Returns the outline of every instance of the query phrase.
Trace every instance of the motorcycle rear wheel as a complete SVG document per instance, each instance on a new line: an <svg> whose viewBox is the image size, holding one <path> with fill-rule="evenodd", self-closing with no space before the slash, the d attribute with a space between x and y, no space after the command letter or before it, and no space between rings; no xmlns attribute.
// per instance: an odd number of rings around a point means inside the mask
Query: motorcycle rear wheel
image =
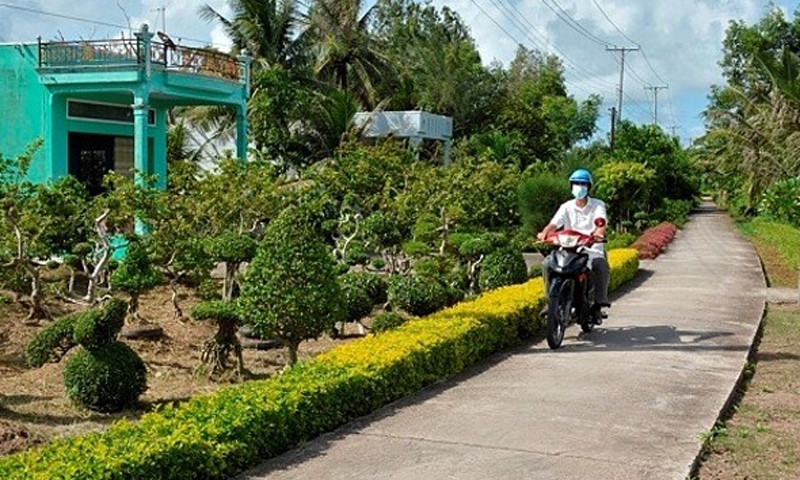
<svg viewBox="0 0 800 480"><path fill-rule="evenodd" d="M568 279L555 279L551 288L547 316L547 334L546 338L549 347L554 350L560 348L571 315L572 303L572 280Z"/></svg>

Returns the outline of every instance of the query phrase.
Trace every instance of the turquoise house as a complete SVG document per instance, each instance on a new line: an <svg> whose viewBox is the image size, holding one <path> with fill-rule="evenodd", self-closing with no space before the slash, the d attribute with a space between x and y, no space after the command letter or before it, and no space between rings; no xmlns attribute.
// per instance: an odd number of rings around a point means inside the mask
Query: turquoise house
<svg viewBox="0 0 800 480"><path fill-rule="evenodd" d="M45 142L31 164L29 177L32 181L41 182L72 174L85 183L92 193L100 192L102 176L111 170L127 175L134 171L157 176L162 187L166 180L166 137L169 109L178 106L217 105L232 107L236 114L237 133L236 148L238 157L245 160L247 145L247 101L249 94L250 58L246 55L235 57L210 50L178 46L160 31L157 40L144 24L132 39L43 42L32 44L0 44L0 153L7 157L17 156L39 137Z"/></svg>

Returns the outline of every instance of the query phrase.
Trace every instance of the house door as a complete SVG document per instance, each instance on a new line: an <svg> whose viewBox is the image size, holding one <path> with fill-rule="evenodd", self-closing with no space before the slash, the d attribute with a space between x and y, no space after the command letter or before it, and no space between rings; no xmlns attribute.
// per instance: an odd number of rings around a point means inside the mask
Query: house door
<svg viewBox="0 0 800 480"><path fill-rule="evenodd" d="M70 132L68 139L69 163L68 167L69 173L74 176L85 185L90 195L97 195L105 191L103 184L103 178L110 171L114 170L115 136L78 133Z"/></svg>

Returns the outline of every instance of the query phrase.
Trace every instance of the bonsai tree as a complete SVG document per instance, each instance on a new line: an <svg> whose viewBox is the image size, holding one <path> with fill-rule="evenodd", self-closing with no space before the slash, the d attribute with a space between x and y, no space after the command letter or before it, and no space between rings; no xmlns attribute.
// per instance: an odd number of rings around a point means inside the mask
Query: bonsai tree
<svg viewBox="0 0 800 480"><path fill-rule="evenodd" d="M138 314L139 296L161 283L161 276L154 268L149 258L145 244L140 240L135 239L130 241L125 253L125 256L118 269L115 270L111 277L111 281L115 289L125 292L131 297L128 308L128 320L132 322L142 322Z"/></svg>
<svg viewBox="0 0 800 480"><path fill-rule="evenodd" d="M281 340L287 349L287 361L290 366L296 363L299 344L304 340L317 338L323 333L331 330L336 322L344 318L342 295L334 270L333 260L329 251L304 218L309 218L299 208L289 208L268 226L263 240L243 280L241 296L238 301L244 321L253 326L256 333L264 338L275 338Z"/></svg>
<svg viewBox="0 0 800 480"><path fill-rule="evenodd" d="M218 329L215 335L204 343L201 354L201 360L203 364L209 367L209 376L222 373L228 368L228 359L233 354L236 358L236 372L240 377L244 371L242 347L236 334L238 326L241 322L236 307L233 303L224 301L206 301L195 305L192 310L192 317L196 320L207 320L216 324Z"/></svg>
<svg viewBox="0 0 800 480"><path fill-rule="evenodd" d="M222 297L224 301L231 301L234 296L234 290L240 265L245 262L249 262L255 254L257 247L257 243L251 236L229 232L212 239L210 251L214 260L224 263L225 267L225 278L223 286Z"/></svg>
<svg viewBox="0 0 800 480"><path fill-rule="evenodd" d="M127 308L124 301L114 298L109 300L102 306L67 316L40 332L25 349L26 360L31 367L38 367L49 361L58 362L74 345L80 345L79 350L67 360L63 373L63 379L67 395L78 405L100 412L116 412L135 402L146 389L146 367L141 358L128 346L115 339L123 326Z"/></svg>

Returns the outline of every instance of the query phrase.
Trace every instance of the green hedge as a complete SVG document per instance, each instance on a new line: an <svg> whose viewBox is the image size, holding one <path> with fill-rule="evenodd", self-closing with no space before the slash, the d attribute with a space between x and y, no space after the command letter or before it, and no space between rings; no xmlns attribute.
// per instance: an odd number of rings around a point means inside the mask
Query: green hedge
<svg viewBox="0 0 800 480"><path fill-rule="evenodd" d="M181 405L145 415L138 423L120 421L104 432L55 441L46 447L26 452L0 460L0 479L153 479L226 478L265 459L275 456L385 404L415 392L434 381L454 375L492 353L516 344L540 330L543 326L537 314L545 298L541 278L488 292L474 301L462 303L424 318L409 321L398 329L345 344L270 379L230 387L206 396L196 397ZM633 278L638 267L637 251L633 250L611 251L612 285L617 286Z"/></svg>

